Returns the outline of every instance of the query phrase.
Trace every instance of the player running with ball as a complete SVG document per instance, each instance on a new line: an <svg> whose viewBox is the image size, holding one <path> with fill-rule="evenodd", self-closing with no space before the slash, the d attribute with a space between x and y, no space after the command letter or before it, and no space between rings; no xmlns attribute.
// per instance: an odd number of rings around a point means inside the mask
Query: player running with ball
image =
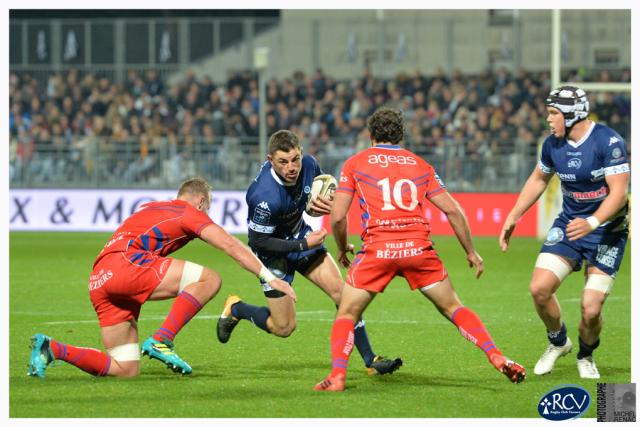
<svg viewBox="0 0 640 427"><path fill-rule="evenodd" d="M268 158L247 191L249 245L274 275L292 285L296 271L303 275L328 295L335 304L339 303L344 286L344 282L336 263L323 245L327 233L324 229L313 231L305 221L302 215L306 208L314 179L323 173L313 156L304 156L297 135L287 130L279 130L269 138ZM296 327L296 315L294 301L282 292L263 282L263 287L268 307L248 304L235 295L228 297L217 327L218 338L223 344L228 341L233 330L241 319L248 319L257 327L278 337L289 337ZM402 364L402 359L387 359L374 353L369 342L364 322L358 318L355 333L355 343L370 375L394 373ZM311 200L310 213L316 216L330 214L332 201L321 197Z"/></svg>

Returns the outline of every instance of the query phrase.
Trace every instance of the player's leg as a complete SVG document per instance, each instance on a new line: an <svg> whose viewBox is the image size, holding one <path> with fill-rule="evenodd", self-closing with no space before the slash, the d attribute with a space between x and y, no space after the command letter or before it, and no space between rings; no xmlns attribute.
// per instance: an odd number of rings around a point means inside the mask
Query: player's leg
<svg viewBox="0 0 640 427"><path fill-rule="evenodd" d="M572 349L572 343L567 334L566 325L562 322L560 305L555 294L562 282L573 270L572 263L570 259L552 253L542 252L538 256L530 284L530 290L536 311L545 325L549 344L544 352L534 367L534 374L541 375L551 372L557 359L569 353Z"/></svg>
<svg viewBox="0 0 640 427"><path fill-rule="evenodd" d="M183 374L189 374L193 371L190 366L175 353L173 341L181 329L201 310L203 306L215 296L220 289L221 279L218 273L212 270L187 261L173 259L161 281L151 294L149 300L162 300L175 297L175 300L167 316L162 324L142 345L142 353L152 358L158 359L167 365L170 369Z"/></svg>
<svg viewBox="0 0 640 427"><path fill-rule="evenodd" d="M106 353L93 348L79 347L63 343L42 334L36 334L32 339L32 350L28 375L44 377L47 366L55 360L62 360L94 376L114 376L131 377L139 374L139 361L140 355L138 347L138 333L135 319L131 319L114 325L101 328L103 342L106 349Z"/></svg>
<svg viewBox="0 0 640 427"><path fill-rule="evenodd" d="M317 286L333 300L334 304L338 307L344 286L344 282L339 269L334 259L330 254L325 252L311 263L307 265L301 265L300 269L305 277ZM369 375L382 375L392 373L398 369L402 364L401 358L389 359L383 356L376 355L373 350L367 333L364 319L360 319L355 323L354 336L354 340L356 348L361 356L366 367Z"/></svg>
<svg viewBox="0 0 640 427"><path fill-rule="evenodd" d="M292 333L296 325L294 301L283 293L270 287L267 283L260 282L269 306L258 306L246 303L237 295L229 295L224 303L224 307L217 323L217 339L222 343L227 343L233 330L242 319L249 320L252 324L268 333L272 333L277 336L286 337ZM294 266L284 257L276 257L269 259L260 258L265 266L277 277L291 284L293 280L295 272Z"/></svg>
<svg viewBox="0 0 640 427"><path fill-rule="evenodd" d="M270 315L266 320L267 329L271 333L277 336L285 338L292 334L296 327L296 315L295 306L293 300L285 295L272 297L267 297L267 299Z"/></svg>
<svg viewBox="0 0 640 427"><path fill-rule="evenodd" d="M593 357L593 352L600 344L600 334L603 325L602 312L602 308L611 289L614 281L612 277L591 264L585 271L585 289L583 290L581 302L581 319L579 325L579 351L577 355L577 366L581 378L594 379L601 378Z"/></svg>
<svg viewBox="0 0 640 427"><path fill-rule="evenodd" d="M502 353L498 348L480 318L470 309L462 305L448 277L442 280L420 288L421 293L433 303L440 313L454 324L464 338L473 343L485 353L490 363L498 370L503 373L513 382L519 383L525 379L525 371L522 366L504 357Z"/></svg>
<svg viewBox="0 0 640 427"><path fill-rule="evenodd" d="M329 375L322 381L313 388L319 391L344 391L346 374L349 357L354 345L354 330L355 324L371 301L375 297L375 293L350 286L345 286L342 293L340 305L331 332L331 341L332 369Z"/></svg>
<svg viewBox="0 0 640 427"><path fill-rule="evenodd" d="M338 267L333 258L330 254L326 253L312 264L306 267L304 274L307 278L331 298L337 308L339 306L344 284L344 282ZM360 319L355 323L354 339L355 345L363 360L367 369L371 366L376 356L371 347L366 330L364 319Z"/></svg>

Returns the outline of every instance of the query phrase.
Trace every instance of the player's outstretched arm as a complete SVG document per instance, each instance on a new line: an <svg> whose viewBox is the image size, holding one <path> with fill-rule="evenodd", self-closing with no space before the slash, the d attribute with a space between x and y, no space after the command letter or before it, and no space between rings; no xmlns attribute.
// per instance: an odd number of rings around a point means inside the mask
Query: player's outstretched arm
<svg viewBox="0 0 640 427"><path fill-rule="evenodd" d="M500 247L503 252L507 250L510 238L515 228L517 222L538 199L547 187L549 181L553 175L544 173L540 168L536 167L525 183L514 206L508 215L502 227L499 242Z"/></svg>
<svg viewBox="0 0 640 427"><path fill-rule="evenodd" d="M609 188L609 193L605 198L597 209L590 218L575 218L567 225L566 232L569 240L576 240L584 237L599 227L600 224L606 221L613 216L623 208L627 202L628 196L628 187L630 179L630 173L626 173L604 176Z"/></svg>
<svg viewBox="0 0 640 427"><path fill-rule="evenodd" d="M235 237L231 235L222 228L216 224L212 224L203 229L199 237L212 246L223 251L237 262L240 266L264 280L273 288L284 293L289 296L295 301L296 295L292 287L286 282L280 279L275 278L255 255L251 251L248 247Z"/></svg>
<svg viewBox="0 0 640 427"><path fill-rule="evenodd" d="M453 229L456 236L467 255L467 260L471 268L475 268L475 273L476 279L480 277L484 270L484 265L482 259L475 249L466 217L462 209L458 203L449 193L445 191L429 199L433 204L447 216L449 222Z"/></svg>

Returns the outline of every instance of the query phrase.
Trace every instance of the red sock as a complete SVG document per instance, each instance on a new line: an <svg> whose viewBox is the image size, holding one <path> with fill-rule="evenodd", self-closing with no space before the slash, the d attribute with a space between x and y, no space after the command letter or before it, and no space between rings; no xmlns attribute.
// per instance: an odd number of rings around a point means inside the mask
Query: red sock
<svg viewBox="0 0 640 427"><path fill-rule="evenodd" d="M182 291L176 298L167 317L159 329L153 334L153 338L159 341L166 340L173 341L176 335L182 328L188 322L201 310L202 306L198 300L186 291Z"/></svg>
<svg viewBox="0 0 640 427"><path fill-rule="evenodd" d="M79 347L60 343L51 338L50 343L50 347L55 358L67 362L92 375L97 376L107 376L111 363L111 358L107 354L93 348Z"/></svg>
<svg viewBox="0 0 640 427"><path fill-rule="evenodd" d="M350 353L352 352L354 343L354 323L352 320L344 318L339 318L335 320L331 333L332 367L331 376L338 374L346 375L346 371Z"/></svg>
<svg viewBox="0 0 640 427"><path fill-rule="evenodd" d="M493 342L492 338L486 329L480 318L471 310L465 307L461 307L455 310L450 320L457 326L459 331L462 336L477 346L483 351L484 351L491 362L492 355L500 355L502 354Z"/></svg>

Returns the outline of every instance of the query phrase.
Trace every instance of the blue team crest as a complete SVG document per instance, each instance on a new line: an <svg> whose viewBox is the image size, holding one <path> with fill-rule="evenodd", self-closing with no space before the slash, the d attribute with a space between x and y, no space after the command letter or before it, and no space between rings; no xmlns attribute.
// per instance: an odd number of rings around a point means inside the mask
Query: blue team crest
<svg viewBox="0 0 640 427"><path fill-rule="evenodd" d="M571 158L568 162L567 166L570 168L575 168L577 169L581 167L582 162L580 158Z"/></svg>
<svg viewBox="0 0 640 427"><path fill-rule="evenodd" d="M560 421L578 418L584 415L589 407L592 399L589 393L582 387L575 385L569 385L556 388L546 393L540 400L538 404L538 411L540 416L548 420L556 421Z"/></svg>
<svg viewBox="0 0 640 427"><path fill-rule="evenodd" d="M621 149L616 147L616 148L613 149L611 154L614 159L619 159L617 158L621 157L622 153Z"/></svg>
<svg viewBox="0 0 640 427"><path fill-rule="evenodd" d="M554 227L549 230L546 240L543 245L549 246L554 245L563 240L564 236L564 233L562 229L558 227Z"/></svg>
<svg viewBox="0 0 640 427"><path fill-rule="evenodd" d="M311 187L307 185L308 186L305 186L303 191L304 191L305 194L309 194L311 190Z"/></svg>

